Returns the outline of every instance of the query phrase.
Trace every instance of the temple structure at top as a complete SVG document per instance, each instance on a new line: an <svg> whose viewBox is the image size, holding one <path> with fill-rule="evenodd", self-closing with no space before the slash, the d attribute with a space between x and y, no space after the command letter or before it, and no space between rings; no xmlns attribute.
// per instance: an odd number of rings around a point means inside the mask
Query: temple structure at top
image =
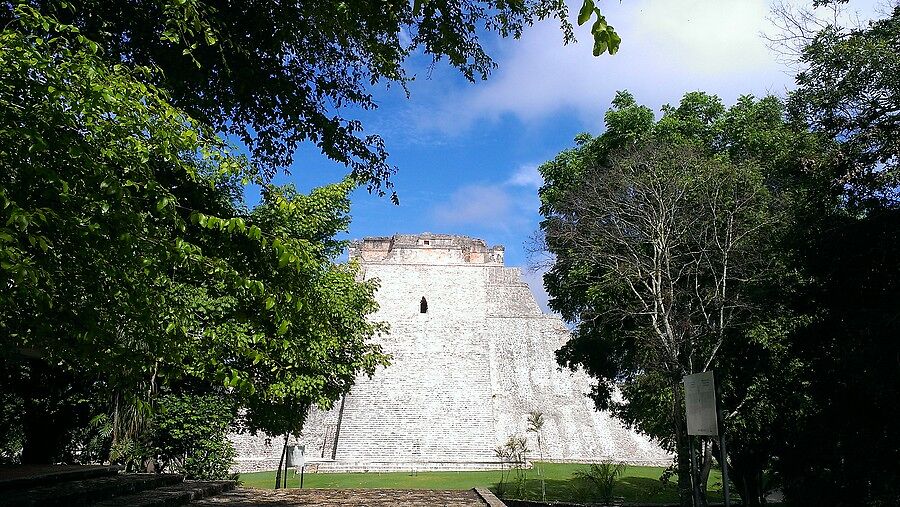
<svg viewBox="0 0 900 507"><path fill-rule="evenodd" d="M424 233L419 235L398 235L383 237L369 237L351 242L349 253L351 259L356 259L363 263L428 264L483 264L504 265L504 246L488 247L484 240L465 236Z"/></svg>

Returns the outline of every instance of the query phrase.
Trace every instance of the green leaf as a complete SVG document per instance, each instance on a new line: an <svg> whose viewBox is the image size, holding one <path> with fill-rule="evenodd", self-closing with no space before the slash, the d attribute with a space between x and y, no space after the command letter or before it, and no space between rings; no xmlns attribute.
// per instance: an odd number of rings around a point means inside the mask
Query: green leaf
<svg viewBox="0 0 900 507"><path fill-rule="evenodd" d="M598 14L597 19L592 26L591 31L592 35L596 36L598 34L606 31L607 27L605 17Z"/></svg>
<svg viewBox="0 0 900 507"><path fill-rule="evenodd" d="M593 0L584 0L581 8L579 12L577 21L579 26L580 26L587 22L591 17L595 9L595 5Z"/></svg>
<svg viewBox="0 0 900 507"><path fill-rule="evenodd" d="M613 27L609 26L607 30L609 34L608 51L610 55L615 55L618 51L622 40L620 36L615 32Z"/></svg>
<svg viewBox="0 0 900 507"><path fill-rule="evenodd" d="M349 195L360 183L351 178L307 195L266 183L246 157L178 107L196 108L190 97L175 96L183 61L168 73L141 67L141 58L126 63L105 58L111 40L121 41L121 20L102 17L117 9L101 7L90 13L109 35L90 41L97 31L83 34L27 7L29 2L14 2L17 20L2 36L0 103L16 117L14 123L0 125L0 157L4 162L0 184L0 269L13 291L0 299L17 318L0 321L15 347L41 337L45 350L56 350L53 364L84 379L114 378L123 385L141 385L154 371L162 394L188 376L200 387L235 386L227 397L235 406L260 408L247 414L260 428L278 435L293 429L276 408L314 400L325 404L337 395L324 386L335 375L351 378L386 360L368 341L380 328L367 319L376 308L371 284L355 280L353 271L332 261L348 222ZM148 17L176 56L184 49L231 40L230 28L215 24L218 12L201 10L203 1L166 0ZM192 433L185 425L165 426L176 413L208 423L188 397L159 402L161 417L144 404L154 427L182 438ZM241 177L267 187L261 206L254 207L230 191ZM333 132L334 125L324 117L310 132L341 151L354 132ZM86 327L73 312L46 310L74 305L122 317L95 319ZM291 334L337 311L340 317L316 329L299 345ZM226 68L205 56L198 50L213 74ZM341 355L321 356L333 343L342 343ZM126 40L124 49L141 51L139 38ZM345 5L339 23L355 23ZM138 4L126 3L123 14L140 12ZM49 332L56 328L85 330L74 333ZM276 258L295 266L279 270ZM378 68L393 66L391 54ZM294 105L308 100L296 93ZM419 0L418 9L434 7ZM409 5L398 7L409 15Z"/></svg>
<svg viewBox="0 0 900 507"><path fill-rule="evenodd" d="M595 41L593 48L593 56L599 56L605 52L608 48L608 44L603 40L598 38Z"/></svg>

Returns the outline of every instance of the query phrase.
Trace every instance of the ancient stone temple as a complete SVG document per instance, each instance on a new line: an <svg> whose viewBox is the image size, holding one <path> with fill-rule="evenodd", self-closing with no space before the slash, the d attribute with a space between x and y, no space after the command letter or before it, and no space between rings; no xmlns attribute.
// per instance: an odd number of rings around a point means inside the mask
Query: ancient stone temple
<svg viewBox="0 0 900 507"><path fill-rule="evenodd" d="M362 378L332 411L310 413L300 443L305 444L307 462L320 471L459 470L496 468L500 464L493 450L513 435L527 436L532 457L558 461L595 461L608 458L635 464L668 464L669 455L645 437L627 429L608 414L596 411L585 394L591 389L586 375L558 369L553 353L567 340L567 328L557 316L542 313L518 268L505 267L503 246L488 247L482 239L429 233L366 238L351 245L350 257L360 262L365 278L377 277L382 284L376 296L381 308L372 318L390 323L390 334L379 338L386 352L392 355L392 364L371 378ZM278 438L233 436L238 453L235 471L275 469L282 449ZM526 432L531 411L542 412L545 422L541 433L542 447L539 451L535 434Z"/></svg>

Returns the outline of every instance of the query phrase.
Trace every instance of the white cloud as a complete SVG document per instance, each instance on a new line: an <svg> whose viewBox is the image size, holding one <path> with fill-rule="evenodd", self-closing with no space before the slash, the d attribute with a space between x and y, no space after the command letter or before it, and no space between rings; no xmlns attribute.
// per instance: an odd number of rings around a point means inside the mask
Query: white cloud
<svg viewBox="0 0 900 507"><path fill-rule="evenodd" d="M497 224L502 225L507 224L513 215L513 201L503 185L481 185L476 184L462 187L453 192L447 201L437 205L432 209L433 217L439 226L444 227L451 226Z"/></svg>
<svg viewBox="0 0 900 507"><path fill-rule="evenodd" d="M633 34L643 39L632 42L646 50L656 49L653 61L658 64L668 63L673 70L708 75L717 75L763 69L774 66L775 62L759 33L768 25L769 0L679 0L675 1L659 1L641 8L634 9L627 13L628 26Z"/></svg>
<svg viewBox="0 0 900 507"><path fill-rule="evenodd" d="M432 209L432 215L437 227L478 226L479 228L497 230L508 232L533 226L528 217L535 213L538 206L537 189L544 183L535 164L523 164L501 183L489 183L466 185L455 190L446 201L436 204Z"/></svg>
<svg viewBox="0 0 900 507"><path fill-rule="evenodd" d="M538 170L538 166L534 164L524 164L505 182L509 185L523 187L540 188L543 184L543 179Z"/></svg>
<svg viewBox="0 0 900 507"><path fill-rule="evenodd" d="M450 134L460 133L484 120L492 122L509 114L525 123L541 121L561 112L574 111L582 117L586 127L596 131L602 124L602 115L617 90L630 89L642 103L655 107L678 101L685 92L699 89L718 94L728 102L745 93L783 92L793 80L775 60L760 34L768 25L768 0L647 0L623 2L600 2L600 6L623 39L620 52L615 56L592 57L588 24L577 29L578 44L563 46L561 33L554 22L542 22L527 30L521 40L502 40L492 54L500 65L487 82L433 95L431 105L418 116L415 128ZM572 10L573 16L581 2L576 0Z"/></svg>

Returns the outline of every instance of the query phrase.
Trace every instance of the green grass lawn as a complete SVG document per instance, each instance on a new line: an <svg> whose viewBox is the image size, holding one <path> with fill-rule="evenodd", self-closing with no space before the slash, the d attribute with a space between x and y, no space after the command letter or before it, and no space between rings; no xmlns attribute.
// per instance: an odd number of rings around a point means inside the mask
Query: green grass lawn
<svg viewBox="0 0 900 507"><path fill-rule="evenodd" d="M500 471L478 472L447 472L333 473L304 474L304 488L338 488L435 489L469 489L475 487L488 487L496 492L500 477ZM573 476L574 472L588 467L580 464L537 463L528 472L526 496L530 499L541 499L541 486L537 471L541 469L545 479L548 500L563 501L578 501L587 500L583 482ZM631 502L677 502L674 476L667 485L658 481L664 469L657 467L633 467L629 466L616 482L614 495ZM246 487L274 488L274 471L254 473L241 474L240 479ZM721 501L721 476L715 469L711 474L709 484L710 501ZM291 471L288 475L288 487L299 488L299 477Z"/></svg>

